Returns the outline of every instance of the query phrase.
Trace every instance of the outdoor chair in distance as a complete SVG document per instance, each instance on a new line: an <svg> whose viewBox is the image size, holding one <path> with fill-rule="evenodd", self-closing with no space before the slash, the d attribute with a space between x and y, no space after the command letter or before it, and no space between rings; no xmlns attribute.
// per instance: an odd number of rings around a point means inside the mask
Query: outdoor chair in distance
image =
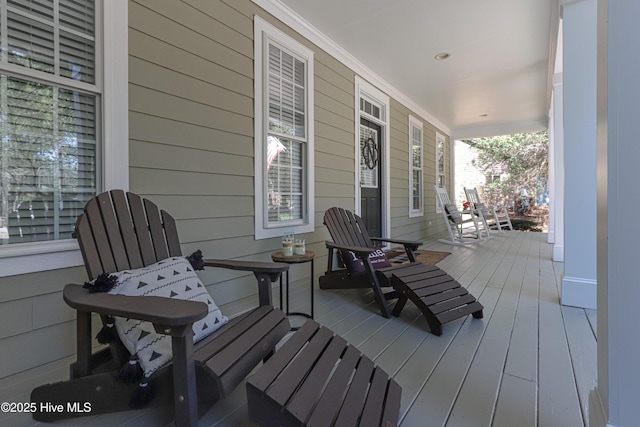
<svg viewBox="0 0 640 427"><path fill-rule="evenodd" d="M483 233L486 238L490 238L489 231L481 214L477 214L469 211L469 218L463 219L463 213L458 210L455 204L450 201L447 190L436 185L435 188L437 200L440 204L443 216L448 233L450 239L439 239L440 242L455 245L463 245L477 243L483 240ZM471 224L474 226L467 226Z"/></svg>
<svg viewBox="0 0 640 427"><path fill-rule="evenodd" d="M481 202L476 188L470 189L465 187L464 190L467 200L473 209L480 212L487 223L487 227L493 227L500 231L507 228L513 231L513 227L506 207L502 206L492 206L490 211L485 204Z"/></svg>
<svg viewBox="0 0 640 427"><path fill-rule="evenodd" d="M157 333L171 336L173 360L153 373L149 382L156 394L147 406L174 405L176 425L181 426L197 425L198 413L203 414L211 404L227 396L264 359L272 355L276 344L290 331L290 325L283 312L272 306L271 285L289 267L285 264L226 260L204 260L205 266L250 271L257 278L259 306L232 320L194 345L192 324L207 315L208 308L206 303L153 296L128 296L103 293L90 293L80 285L68 284L63 291L64 301L77 311L77 361L71 365L71 380L41 386L33 390L30 402L67 406L67 402L86 402L91 404L91 415L129 410L132 391L138 384L126 385L114 379L114 372L129 360L129 354L119 340L94 353L91 323L92 313L98 313L105 320L109 315L152 322ZM150 201L132 193L114 190L99 195L89 201L77 221L74 236L78 240L89 278L94 279L102 274L144 268L171 257L181 257L181 251L174 219ZM79 415L66 412L38 412L32 415L37 421L50 421Z"/></svg>
<svg viewBox="0 0 640 427"><path fill-rule="evenodd" d="M333 207L324 214L324 222L333 240L325 242L329 251L327 270L319 280L321 289L371 288L382 315L389 318L388 300L398 299L391 314L398 317L409 299L420 309L426 319L430 330L434 335L441 335L443 323L472 314L476 318L483 318L483 306L459 283L437 266L428 266L417 261L414 252L423 242L392 239L369 236L362 218L343 208ZM374 268L369 255L377 251L374 242L388 242L403 246L410 262L404 264L378 268ZM364 270L363 275L356 275L353 268L333 268L334 253L336 249L341 257L350 252L363 264ZM394 290L383 294L382 287L392 287Z"/></svg>

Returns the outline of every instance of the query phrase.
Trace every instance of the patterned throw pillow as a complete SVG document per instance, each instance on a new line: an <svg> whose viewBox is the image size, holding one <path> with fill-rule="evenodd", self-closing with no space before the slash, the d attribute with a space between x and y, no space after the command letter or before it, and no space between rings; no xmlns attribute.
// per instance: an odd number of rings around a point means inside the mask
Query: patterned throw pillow
<svg viewBox="0 0 640 427"><path fill-rule="evenodd" d="M209 305L209 312L207 316L193 324L194 343L209 335L228 322L228 318L223 315L198 277L188 260L182 257L172 257L141 269L120 271L112 274L118 278L116 284L108 293L131 296L155 296L203 302ZM137 356L146 378L172 359L171 336L156 333L152 323L143 321L115 317L115 324L119 337L132 355Z"/></svg>

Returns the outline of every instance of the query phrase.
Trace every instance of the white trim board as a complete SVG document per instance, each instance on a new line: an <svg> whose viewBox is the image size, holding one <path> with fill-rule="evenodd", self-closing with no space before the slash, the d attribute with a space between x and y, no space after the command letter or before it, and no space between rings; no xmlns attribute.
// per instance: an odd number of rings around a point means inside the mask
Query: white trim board
<svg viewBox="0 0 640 427"><path fill-rule="evenodd" d="M582 308L593 309L597 308L597 280L575 277L565 276L562 280L561 304L564 305Z"/></svg>
<svg viewBox="0 0 640 427"><path fill-rule="evenodd" d="M445 133L451 135L451 128L446 125L427 111L362 63L343 48L308 22L300 15L278 0L251 0L257 5L290 27L295 31L319 47L359 75L414 112Z"/></svg>
<svg viewBox="0 0 640 427"><path fill-rule="evenodd" d="M589 427L615 427L614 425L607 423L607 417L604 409L599 391L597 387L590 391L588 398L590 403L588 404L589 410Z"/></svg>

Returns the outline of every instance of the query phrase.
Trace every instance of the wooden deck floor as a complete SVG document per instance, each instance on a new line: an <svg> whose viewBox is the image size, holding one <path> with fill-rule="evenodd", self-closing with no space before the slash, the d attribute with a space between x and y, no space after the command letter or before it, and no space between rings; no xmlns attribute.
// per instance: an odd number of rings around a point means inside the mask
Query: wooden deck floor
<svg viewBox="0 0 640 427"><path fill-rule="evenodd" d="M402 387L401 427L442 426L452 427L511 426L571 427L586 426L588 393L595 385L596 359L595 312L559 305L561 265L551 261L551 246L546 243L547 234L508 232L471 247L455 247L435 242L424 245L424 249L449 251L453 253L438 264L470 290L485 306L484 319L465 318L446 324L440 338L428 333L426 323L415 306L409 303L399 318L385 319L378 314L370 292L359 290L331 291L316 290L316 319L358 347L395 378ZM0 381L0 401L26 401L33 386L66 378L69 360L62 360ZM55 425L109 426L163 426L171 423L171 409L133 411L105 416L91 416L55 423ZM244 387L239 387L231 396L215 405L200 421L199 426L251 426L248 420ZM29 415L0 415L0 424L4 426L34 425ZM293 286L291 300L308 303L308 282Z"/></svg>

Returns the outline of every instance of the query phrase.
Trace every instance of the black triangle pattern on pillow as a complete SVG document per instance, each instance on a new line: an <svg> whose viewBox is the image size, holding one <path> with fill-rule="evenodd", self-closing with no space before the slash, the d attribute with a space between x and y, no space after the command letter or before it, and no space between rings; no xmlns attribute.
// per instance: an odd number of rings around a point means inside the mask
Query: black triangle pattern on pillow
<svg viewBox="0 0 640 427"><path fill-rule="evenodd" d="M153 361L162 356L163 355L155 351L152 351L152 353L150 357L149 356L149 361Z"/></svg>

